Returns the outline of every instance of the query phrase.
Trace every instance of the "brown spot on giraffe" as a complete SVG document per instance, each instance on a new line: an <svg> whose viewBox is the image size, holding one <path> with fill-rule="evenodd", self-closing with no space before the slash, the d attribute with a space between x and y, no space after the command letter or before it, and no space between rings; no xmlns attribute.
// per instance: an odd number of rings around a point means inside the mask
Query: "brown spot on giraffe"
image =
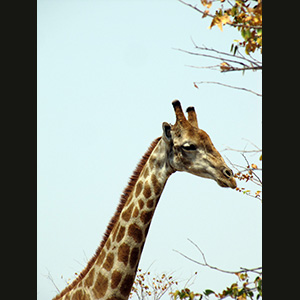
<svg viewBox="0 0 300 300"><path fill-rule="evenodd" d="M126 275L121 285L120 290L121 294L126 297L128 296L131 290L132 285L134 280L134 276L130 274Z"/></svg>
<svg viewBox="0 0 300 300"><path fill-rule="evenodd" d="M101 272L100 271L95 281L95 283L92 289L92 291L94 294L96 298L103 298L106 293L108 286L108 278L101 274Z"/></svg>
<svg viewBox="0 0 300 300"><path fill-rule="evenodd" d="M116 239L117 242L120 242L122 239L124 237L126 228L122 226L121 225Z"/></svg>
<svg viewBox="0 0 300 300"><path fill-rule="evenodd" d="M143 211L141 214L140 218L143 223L146 224L151 220L154 212L153 210L149 211Z"/></svg>
<svg viewBox="0 0 300 300"><path fill-rule="evenodd" d="M117 287L119 284L122 278L122 273L118 272L120 271L115 271L112 273L111 284L111 288L113 289L117 288Z"/></svg>
<svg viewBox="0 0 300 300"><path fill-rule="evenodd" d="M151 195L151 188L148 182L149 181L146 181L144 187L143 194L146 199L148 199Z"/></svg>
<svg viewBox="0 0 300 300"><path fill-rule="evenodd" d="M131 216L132 210L134 206L134 203L132 203L122 214L122 216L121 214L123 220L127 222L128 222Z"/></svg>
<svg viewBox="0 0 300 300"><path fill-rule="evenodd" d="M149 199L146 204L148 208L152 208L154 204L154 203L153 199Z"/></svg>
<svg viewBox="0 0 300 300"><path fill-rule="evenodd" d="M139 207L141 210L144 206L144 201L140 199L138 201Z"/></svg>
<svg viewBox="0 0 300 300"><path fill-rule="evenodd" d="M143 239L143 233L141 229L137 224L134 223L130 225L128 229L128 235L132 237L135 241L136 243L140 243Z"/></svg>
<svg viewBox="0 0 300 300"><path fill-rule="evenodd" d="M126 267L126 264L127 266L129 256L130 248L126 243L124 243L120 245L118 251L118 259L119 261L124 263Z"/></svg>
<svg viewBox="0 0 300 300"><path fill-rule="evenodd" d="M143 186L143 185L142 181L138 181L136 188L135 195L136 199L138 197L142 190Z"/></svg>
<svg viewBox="0 0 300 300"><path fill-rule="evenodd" d="M152 183L154 190L155 194L158 195L160 194L161 190L161 186L154 173L153 175L152 173L151 178Z"/></svg>
<svg viewBox="0 0 300 300"><path fill-rule="evenodd" d="M136 247L132 249L130 256L130 266L132 269L136 267L139 259L139 249L140 248Z"/></svg>
<svg viewBox="0 0 300 300"><path fill-rule="evenodd" d="M112 253L108 253L106 257L105 261L103 265L103 268L107 270L108 271L110 271L113 266L114 258L114 254Z"/></svg>

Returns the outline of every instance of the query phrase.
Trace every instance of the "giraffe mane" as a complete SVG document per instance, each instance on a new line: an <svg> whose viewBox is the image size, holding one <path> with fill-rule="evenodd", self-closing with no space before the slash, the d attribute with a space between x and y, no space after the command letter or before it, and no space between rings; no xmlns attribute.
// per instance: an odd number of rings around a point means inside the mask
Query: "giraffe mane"
<svg viewBox="0 0 300 300"><path fill-rule="evenodd" d="M96 260L103 248L110 234L119 218L120 214L124 207L126 202L132 191L141 173L151 154L158 143L161 139L161 137L157 137L151 144L148 149L139 162L136 167L132 175L129 180L127 187L123 191L120 198L119 204L116 210L107 227L100 244L96 250L92 258L88 261L87 265L81 272L73 282L62 290L59 294L54 297L53 300L57 300L64 296L68 292L74 288L85 276L89 271L94 264Z"/></svg>

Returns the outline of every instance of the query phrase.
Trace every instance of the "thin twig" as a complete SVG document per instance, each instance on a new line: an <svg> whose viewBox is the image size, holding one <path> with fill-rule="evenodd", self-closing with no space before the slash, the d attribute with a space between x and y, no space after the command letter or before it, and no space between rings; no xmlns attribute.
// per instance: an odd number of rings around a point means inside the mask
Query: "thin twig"
<svg viewBox="0 0 300 300"><path fill-rule="evenodd" d="M227 87L240 90L246 91L254 94L258 96L262 97L262 94L257 93L249 89L244 88L240 87L233 86L225 84L219 82L209 81L202 81L198 82L194 82L195 85L195 83L197 84L201 84L205 83L210 84L216 84Z"/></svg>
<svg viewBox="0 0 300 300"><path fill-rule="evenodd" d="M219 56L211 55L202 53L198 53L185 50L178 48L172 48L175 50L190 54L191 55L195 55L220 60L223 62L226 62L242 65L242 67L236 67L229 64L226 68L219 66L221 68L221 72L239 71L254 70L262 70L262 65L260 65L246 58L239 56L235 56L227 53L226 55L234 57L238 59L244 60L251 65L247 65L246 63L236 60L226 58ZM206 48L207 52L208 51L216 52L220 54L225 53L212 49ZM253 65L255 64L256 66Z"/></svg>
<svg viewBox="0 0 300 300"><path fill-rule="evenodd" d="M232 68L228 68L227 70L223 70L221 71L225 73L226 72L236 71L240 71L253 70L253 71L258 70L262 70L262 66L258 67L251 67L239 68L234 67Z"/></svg>
<svg viewBox="0 0 300 300"><path fill-rule="evenodd" d="M204 261L207 266L207 262L204 254L197 244L195 244L192 240L188 239L188 241L192 243L197 249L201 254Z"/></svg>
<svg viewBox="0 0 300 300"><path fill-rule="evenodd" d="M217 53L217 54L229 56L241 59L246 61L257 66L261 66L261 62L260 62L257 60L251 60L247 58L242 54L238 51L238 53L239 55L229 53L217 50L212 48L208 48L205 46L201 47L195 44L196 43L192 40L193 43L196 49L202 50L205 51L209 51Z"/></svg>
<svg viewBox="0 0 300 300"><path fill-rule="evenodd" d="M237 172L241 173L245 172L247 173L250 171L252 171L252 174L254 174L256 178L251 178L250 181L255 184L261 187L262 187L262 181L259 177L255 172L257 171L261 171L263 170L259 168L253 169L255 168L249 168L235 164L232 163L229 158L224 155L224 156L229 163ZM259 197L251 195L252 194L246 193L246 195L257 199L261 201L261 200Z"/></svg>
<svg viewBox="0 0 300 300"><path fill-rule="evenodd" d="M46 275L42 275L45 277L50 280L56 289L59 294L60 292L60 291L56 284L55 283L53 278L49 270L47 268L48 274Z"/></svg>
<svg viewBox="0 0 300 300"><path fill-rule="evenodd" d="M220 69L220 65L204 66L201 67L199 66L185 65L185 66L193 68L202 69L207 69L218 70Z"/></svg>
<svg viewBox="0 0 300 300"><path fill-rule="evenodd" d="M248 142L253 146L259 150L262 151L262 149L260 148L250 140L245 138L241 138L244 140Z"/></svg>
<svg viewBox="0 0 300 300"><path fill-rule="evenodd" d="M220 152L228 150L237 152L246 153L258 153L263 151L261 149L253 150L243 150L235 149L230 147L226 147L226 148L220 151Z"/></svg>
<svg viewBox="0 0 300 300"><path fill-rule="evenodd" d="M262 182L258 175L254 172L253 167L251 170L253 175L255 176L260 183L261 186L262 184ZM242 153L241 154L247 163L248 166L250 166L250 164L247 159L245 155Z"/></svg>
<svg viewBox="0 0 300 300"><path fill-rule="evenodd" d="M224 273L231 274L236 274L242 272L252 272L260 274L263 272L261 272L257 271L262 269L262 267L252 268L253 269L244 268L240 267L240 270L236 271L230 271L221 269L211 265L207 263L207 261L203 252L199 247L199 246L189 239L187 240L194 245L201 254L203 259L204 263L200 262L189 257L177 250L173 249L173 251L178 253L182 256L191 261L202 266L208 267L208 268L219 271Z"/></svg>
<svg viewBox="0 0 300 300"><path fill-rule="evenodd" d="M176 50L193 55L201 56L220 60L237 64L239 64L245 67L246 68L250 68L249 66L242 62L235 60L219 57L211 55L201 53L197 53L185 50L178 48L174 48L172 49ZM253 68L258 68L256 67L250 67ZM244 69L243 67L242 69Z"/></svg>

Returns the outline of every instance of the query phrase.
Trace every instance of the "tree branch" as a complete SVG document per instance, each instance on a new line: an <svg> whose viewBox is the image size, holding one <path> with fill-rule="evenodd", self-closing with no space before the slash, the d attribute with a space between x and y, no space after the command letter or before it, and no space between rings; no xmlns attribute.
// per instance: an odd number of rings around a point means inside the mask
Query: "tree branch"
<svg viewBox="0 0 300 300"><path fill-rule="evenodd" d="M201 81L199 82L194 82L194 85L206 83L209 84L216 84L227 87L240 90L246 91L254 94L258 96L262 97L262 94L257 93L249 89L233 86L225 84L219 82L209 81Z"/></svg>
<svg viewBox="0 0 300 300"><path fill-rule="evenodd" d="M225 58L219 57L212 55L205 54L201 53L197 53L185 50L178 48L174 48L172 49L187 53L193 55L201 56L206 57L213 58L211 59L216 59L228 62L230 62L234 63L239 64L245 67L249 67L246 64L237 60L233 60ZM197 49L202 49L200 48L199 48ZM215 50L216 52L218 51L216 50Z"/></svg>
<svg viewBox="0 0 300 300"><path fill-rule="evenodd" d="M189 257L177 250L172 250L178 253L182 256L191 261L199 265L215 270L225 273L230 274L236 274L242 272L251 272L256 273L261 275L262 273L263 272L258 270L262 270L262 267L253 268L251 269L240 267L240 270L236 271L230 271L221 269L211 265L207 263L207 261L203 252L199 247L199 246L189 239L187 240L194 245L201 254L203 259L204 263L200 262Z"/></svg>
<svg viewBox="0 0 300 300"><path fill-rule="evenodd" d="M240 51L238 51L238 53L239 55L229 53L217 50L212 48L208 48L205 46L201 47L196 44L193 40L194 39L191 39L193 44L194 44L195 48L201 50L214 52L221 55L232 56L230 57L238 58L242 60L244 60L252 64L260 67L262 63L252 57L251 56L252 60L251 60L240 53Z"/></svg>
<svg viewBox="0 0 300 300"><path fill-rule="evenodd" d="M254 170L257 170L252 168L252 169L249 168L254 176L256 177L259 182L260 183L258 184L262 186L262 181L259 177L255 172ZM245 155L243 153L240 155L242 155L248 165L249 167L250 165L250 164Z"/></svg>
<svg viewBox="0 0 300 300"><path fill-rule="evenodd" d="M229 69L221 71L223 72L238 71L239 71L254 70L252 71L257 70L262 70L262 66L260 67L251 67L239 68L233 67Z"/></svg>
<svg viewBox="0 0 300 300"><path fill-rule="evenodd" d="M45 277L50 280L56 289L57 292L60 293L60 291L56 284L55 283L53 278L49 270L47 268L48 274L46 275L42 275Z"/></svg>
<svg viewBox="0 0 300 300"><path fill-rule="evenodd" d="M226 147L226 148L220 151L220 152L228 150L242 153L258 153L263 151L261 149L253 150L243 150L235 149L230 147Z"/></svg>
<svg viewBox="0 0 300 300"><path fill-rule="evenodd" d="M236 58L235 60L224 57L212 55L201 53L193 52L185 50L178 48L172 48L175 50L190 54L190 55L194 55L211 58L214 59L221 60L222 62L219 67L221 70L221 72L239 71L254 70L262 70L262 66L258 63L243 56L238 56L212 49L209 48L196 46L197 49L202 50L214 52L219 54L222 55L230 56ZM230 64L229 63L241 65L243 67L237 67ZM214 69L211 67L206 67L209 68Z"/></svg>

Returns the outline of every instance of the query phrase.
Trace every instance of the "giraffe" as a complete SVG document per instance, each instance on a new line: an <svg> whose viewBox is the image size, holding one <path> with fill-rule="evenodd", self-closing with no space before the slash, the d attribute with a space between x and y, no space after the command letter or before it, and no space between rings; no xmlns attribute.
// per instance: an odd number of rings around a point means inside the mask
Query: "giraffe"
<svg viewBox="0 0 300 300"><path fill-rule="evenodd" d="M165 121L162 125L163 132L162 136L154 140L140 161L121 197L119 205L107 228L102 241L95 253L79 276L57 296L52 300L93 300L97 299L110 300L124 300L128 299L135 277L138 265L150 225L155 210L165 185L170 175L178 171L184 171L201 177L213 179L222 187L236 188L236 183L232 171L226 164L224 160L213 144L207 133L198 127L197 117L194 107L187 107L188 119L186 119L179 100L174 100L172 103L177 120L173 126Z"/></svg>

